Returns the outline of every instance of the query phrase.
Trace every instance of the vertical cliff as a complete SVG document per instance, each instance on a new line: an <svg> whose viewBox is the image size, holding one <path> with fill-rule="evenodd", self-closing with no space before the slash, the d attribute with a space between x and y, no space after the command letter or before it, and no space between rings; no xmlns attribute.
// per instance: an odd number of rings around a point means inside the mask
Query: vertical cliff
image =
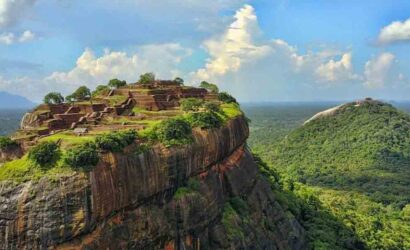
<svg viewBox="0 0 410 250"><path fill-rule="evenodd" d="M194 131L194 142L186 146L175 148L166 148L159 145L146 152L137 154L131 147L123 153L106 154L94 170L88 173L78 173L55 180L44 178L35 183L31 181L18 185L8 182L0 182L0 249L198 249L304 249L305 245L303 230L298 222L284 212L271 191L268 183L261 175L246 145L249 130L245 118L241 116L231 120L220 129Z"/></svg>

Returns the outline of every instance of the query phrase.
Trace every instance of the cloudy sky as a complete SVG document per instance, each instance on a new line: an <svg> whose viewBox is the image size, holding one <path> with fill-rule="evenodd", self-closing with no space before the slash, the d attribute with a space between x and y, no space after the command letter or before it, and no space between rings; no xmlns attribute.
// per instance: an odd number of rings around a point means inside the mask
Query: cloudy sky
<svg viewBox="0 0 410 250"><path fill-rule="evenodd" d="M66 94L81 85L87 85L92 88L113 78L121 78L134 83L143 72L155 72L158 78L166 79L181 76L188 83L196 85L203 80L217 83L221 89L231 92L242 101L303 101L350 100L369 96L387 100L410 100L410 1L406 0L332 0L248 0L88 0L0 0L0 90L24 96L38 102L48 91L59 91Z"/></svg>

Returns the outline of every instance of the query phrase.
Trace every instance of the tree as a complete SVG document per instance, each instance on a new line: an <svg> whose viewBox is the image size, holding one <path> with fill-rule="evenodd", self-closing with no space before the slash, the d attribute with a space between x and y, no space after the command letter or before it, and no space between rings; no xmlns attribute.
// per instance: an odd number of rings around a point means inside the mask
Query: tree
<svg viewBox="0 0 410 250"><path fill-rule="evenodd" d="M69 95L65 97L66 102L73 103L75 100L73 96L74 95Z"/></svg>
<svg viewBox="0 0 410 250"><path fill-rule="evenodd" d="M178 83L181 87L182 86L184 85L184 80L182 78L178 77L177 76L174 80L174 82Z"/></svg>
<svg viewBox="0 0 410 250"><path fill-rule="evenodd" d="M90 89L85 86L81 86L71 95L74 100L77 101L82 101L89 100L91 97L91 93Z"/></svg>
<svg viewBox="0 0 410 250"><path fill-rule="evenodd" d="M58 161L61 153L58 145L54 142L42 142L32 148L29 152L28 156L30 160L31 160L43 168L48 168L52 167L52 165Z"/></svg>
<svg viewBox="0 0 410 250"><path fill-rule="evenodd" d="M118 89L119 88L125 86L127 84L125 80L122 81L117 79L111 79L108 84L109 87Z"/></svg>
<svg viewBox="0 0 410 250"><path fill-rule="evenodd" d="M64 102L64 97L60 94L62 93L54 92L49 92L44 98L44 103L47 104L60 104Z"/></svg>
<svg viewBox="0 0 410 250"><path fill-rule="evenodd" d="M155 82L155 74L151 72L150 73L146 73L141 75L139 80L138 83L141 84L148 84L153 82L154 80Z"/></svg>
<svg viewBox="0 0 410 250"><path fill-rule="evenodd" d="M203 80L200 84L200 87L203 88L207 89L210 92L215 94L219 92L219 89L216 84L214 84L204 81Z"/></svg>
<svg viewBox="0 0 410 250"><path fill-rule="evenodd" d="M71 167L76 168L78 168L86 170L91 170L92 168L93 167L97 165L99 161L99 155L95 143L89 142L87 142L83 144L68 150L65 157L64 162Z"/></svg>
<svg viewBox="0 0 410 250"><path fill-rule="evenodd" d="M163 121L156 129L157 138L166 146L179 145L188 143L192 141L192 130L189 122L182 118L171 118L171 119Z"/></svg>
<svg viewBox="0 0 410 250"><path fill-rule="evenodd" d="M94 91L92 93L93 98L95 96L101 95L101 94L106 92L107 94L110 89L107 85L98 85Z"/></svg>
<svg viewBox="0 0 410 250"><path fill-rule="evenodd" d="M229 94L225 92L221 92L220 94L219 92L218 99L221 101L227 103L237 103L236 99Z"/></svg>
<svg viewBox="0 0 410 250"><path fill-rule="evenodd" d="M203 100L202 99L194 98L185 98L187 99L182 99L180 103L181 109L186 112L191 111L198 111L201 106L202 106L203 102Z"/></svg>

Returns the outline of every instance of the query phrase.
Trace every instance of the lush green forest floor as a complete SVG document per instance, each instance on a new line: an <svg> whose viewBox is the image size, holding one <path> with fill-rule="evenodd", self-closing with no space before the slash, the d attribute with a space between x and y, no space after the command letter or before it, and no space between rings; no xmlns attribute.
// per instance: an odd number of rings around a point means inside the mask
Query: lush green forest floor
<svg viewBox="0 0 410 250"><path fill-rule="evenodd" d="M378 124L376 120L383 117L371 117L362 127L368 124L370 130L379 131L380 135L365 134L364 130L358 134L346 139L328 134L317 133L317 131L326 131L328 124L317 123L308 130L298 130L306 120L318 112L336 105L323 102L323 104L279 105L263 105L257 106L243 105L243 109L251 121L251 134L249 145L265 164L267 171L263 171L270 177L272 185L282 204L299 219L307 230L312 249L410 249L410 201L408 177L410 165L408 161L407 130L400 131L398 125L392 124L394 130L370 125ZM376 158L377 162L383 162L382 166L373 163L370 154L380 152L381 146L390 149L387 155L391 158L383 159ZM365 139L362 144L355 143L336 146L336 140ZM399 109L410 113L410 105L402 104L393 104ZM398 116L391 123L403 124L403 117ZM378 146L380 137L393 140ZM326 143L335 144L327 149L336 151L331 154L325 150ZM391 154L395 149L405 155ZM394 163L394 158L401 160L395 164L383 164ZM309 134L316 138L305 139ZM348 148L355 145L358 148ZM387 108L386 113L392 112ZM359 151L364 148L368 151ZM314 160L320 158L320 162Z"/></svg>

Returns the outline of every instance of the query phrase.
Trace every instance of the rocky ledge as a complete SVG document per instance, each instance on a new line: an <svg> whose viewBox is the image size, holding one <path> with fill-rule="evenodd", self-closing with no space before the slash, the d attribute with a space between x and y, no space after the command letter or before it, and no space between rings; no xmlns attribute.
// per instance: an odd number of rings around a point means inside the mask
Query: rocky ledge
<svg viewBox="0 0 410 250"><path fill-rule="evenodd" d="M132 149L123 153L107 153L94 170L88 173L78 173L55 180L44 178L37 182L28 182L18 185L8 182L0 182L0 249L259 249L302 249L306 247L303 230L296 220L284 212L271 191L269 184L261 175L246 145L249 132L246 120L243 115L231 120L223 127L219 129L194 131L195 140L191 145L175 148L155 147L144 153L137 154Z"/></svg>

